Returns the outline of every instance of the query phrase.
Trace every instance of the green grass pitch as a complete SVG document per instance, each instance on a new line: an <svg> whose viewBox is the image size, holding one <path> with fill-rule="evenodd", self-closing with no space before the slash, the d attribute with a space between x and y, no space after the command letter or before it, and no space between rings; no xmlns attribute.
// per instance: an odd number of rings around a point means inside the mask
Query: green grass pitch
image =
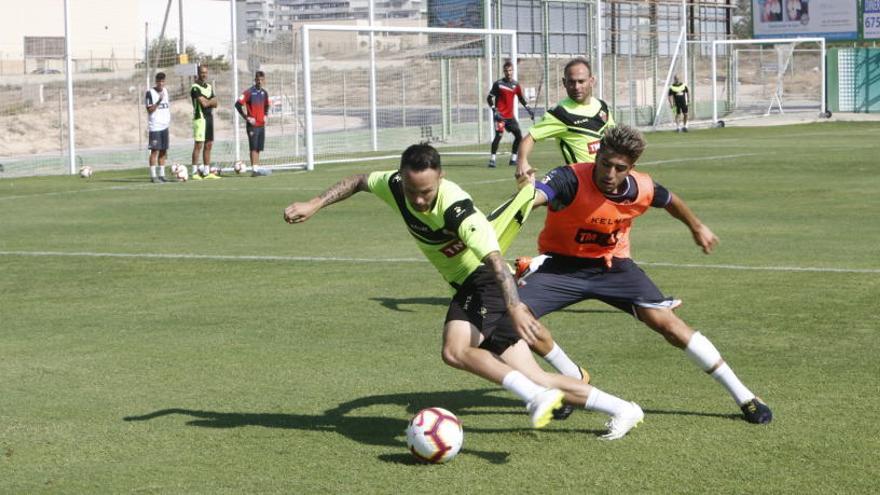
<svg viewBox="0 0 880 495"><path fill-rule="evenodd" d="M445 366L440 359L440 332L449 291L430 265L423 261L397 216L366 193L325 209L304 225L290 226L282 222L282 209L293 200L307 200L347 174L396 167L393 161L319 167L316 171L155 186L146 182L146 170L97 173L93 178L51 177L0 180L0 493L876 493L880 487L876 464L880 449L878 340L880 281L879 125L827 123L769 128L734 128L648 135L649 147L638 167L683 198L722 240L716 254L702 255L684 226L658 209L635 222L632 254L665 293L685 299L679 314L713 341L744 382L772 406L777 418L768 426L747 425L724 390L663 340L630 317L591 301L544 318L562 346L592 372L596 386L642 404L647 421L620 442L597 442L605 417L582 411L536 432L516 397L483 380ZM453 410L464 421L465 446L455 461L443 466L419 466L405 449L404 428L412 413L431 405ZM512 168L486 169L484 157L449 155L444 160L448 177L463 186L485 212L513 193ZM533 254L544 213L537 211L507 255ZM544 173L559 162L554 144L541 143L532 162Z"/></svg>

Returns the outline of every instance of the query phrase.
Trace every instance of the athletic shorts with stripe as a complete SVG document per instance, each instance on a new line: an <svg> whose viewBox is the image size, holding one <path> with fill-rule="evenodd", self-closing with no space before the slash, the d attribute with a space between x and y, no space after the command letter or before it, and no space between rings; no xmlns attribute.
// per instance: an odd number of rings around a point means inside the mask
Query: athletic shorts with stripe
<svg viewBox="0 0 880 495"><path fill-rule="evenodd" d="M458 289L449 306L445 322L458 320L468 321L478 329L484 338L480 347L498 355L502 354L509 346L517 342L520 338L513 328L509 317L501 290L496 281L495 276L491 269L484 265L473 272Z"/></svg>
<svg viewBox="0 0 880 495"><path fill-rule="evenodd" d="M673 298L664 296L643 270L630 258L614 258L610 269L605 266L604 259L589 259L564 256L553 254L534 272L520 280L519 296L537 318L587 299L596 299L637 317L636 307L660 308L673 306Z"/></svg>

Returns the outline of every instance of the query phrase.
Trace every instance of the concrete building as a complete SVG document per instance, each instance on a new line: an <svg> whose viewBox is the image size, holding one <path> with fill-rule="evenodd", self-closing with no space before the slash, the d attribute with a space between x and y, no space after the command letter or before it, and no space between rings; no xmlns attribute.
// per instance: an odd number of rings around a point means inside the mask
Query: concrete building
<svg viewBox="0 0 880 495"><path fill-rule="evenodd" d="M278 32L295 30L298 26L308 22L333 22L367 20L369 16L369 0L239 0L239 33L248 36L263 37ZM416 25L420 20L424 25L426 0L375 0L374 17L377 21L394 20L407 20Z"/></svg>

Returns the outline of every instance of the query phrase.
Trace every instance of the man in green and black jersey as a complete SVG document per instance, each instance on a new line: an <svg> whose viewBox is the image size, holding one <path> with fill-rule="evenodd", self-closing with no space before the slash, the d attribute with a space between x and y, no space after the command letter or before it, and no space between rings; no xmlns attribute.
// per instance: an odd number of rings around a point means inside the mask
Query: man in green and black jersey
<svg viewBox="0 0 880 495"><path fill-rule="evenodd" d="M192 170L191 179L198 180L205 178L221 178L210 172L211 158L211 152L214 139L214 131L212 110L219 105L212 86L207 80L208 70L206 66L199 65L197 71L197 79L191 86L190 94L193 107L193 126L194 146L192 154ZM201 155L204 164L200 167L198 162Z"/></svg>
<svg viewBox="0 0 880 495"><path fill-rule="evenodd" d="M588 162L593 162L601 139L606 129L615 125L608 106L605 102L592 96L592 90L595 79L592 73L590 62L582 57L571 59L565 66L563 82L568 96L546 112L541 120L530 128L520 147L520 157L515 176L519 178L535 174L528 159L536 141L551 138L557 139L565 164Z"/></svg>
<svg viewBox="0 0 880 495"><path fill-rule="evenodd" d="M284 210L284 221L294 224L306 221L322 208L345 199L360 191L371 192L399 214L419 248L454 291L447 313L443 331L442 360L450 366L467 371L497 384L520 397L526 405L534 427L540 428L550 421L552 412L564 402L611 415L608 434L603 437L610 440L622 437L643 418L642 411L637 405L603 392L580 380L545 371L537 364L528 346L538 334L546 331L520 300L510 268L504 260L496 231L507 232L503 223L525 221L535 194L534 185L526 184L514 198L492 213L493 218L506 218L500 225L492 223L474 204L470 196L456 184L445 179L438 152L428 144L411 145L402 155L399 169L349 176L310 201L293 203ZM508 211L518 211L519 215L508 215Z"/></svg>
<svg viewBox="0 0 880 495"><path fill-rule="evenodd" d="M688 132L688 107L689 91L687 85L679 79L678 75L675 74L673 82L669 89L668 94L669 103L674 115L677 132ZM681 116L683 125L678 124Z"/></svg>

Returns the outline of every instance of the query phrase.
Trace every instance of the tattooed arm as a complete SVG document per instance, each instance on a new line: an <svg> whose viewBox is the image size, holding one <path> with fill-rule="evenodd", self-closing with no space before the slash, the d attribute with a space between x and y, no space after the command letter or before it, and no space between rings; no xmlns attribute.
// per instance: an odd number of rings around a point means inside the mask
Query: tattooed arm
<svg viewBox="0 0 880 495"><path fill-rule="evenodd" d="M284 211L284 220L288 223L300 223L306 221L319 210L324 207L343 200L360 191L368 191L367 182L367 175L362 174L347 177L335 184L319 195L306 202L295 202L289 205Z"/></svg>
<svg viewBox="0 0 880 495"><path fill-rule="evenodd" d="M514 328L523 340L530 345L536 342L545 330L541 324L534 318L529 309L519 298L516 283L506 262L498 251L492 251L482 261L493 270L496 282L499 286Z"/></svg>

